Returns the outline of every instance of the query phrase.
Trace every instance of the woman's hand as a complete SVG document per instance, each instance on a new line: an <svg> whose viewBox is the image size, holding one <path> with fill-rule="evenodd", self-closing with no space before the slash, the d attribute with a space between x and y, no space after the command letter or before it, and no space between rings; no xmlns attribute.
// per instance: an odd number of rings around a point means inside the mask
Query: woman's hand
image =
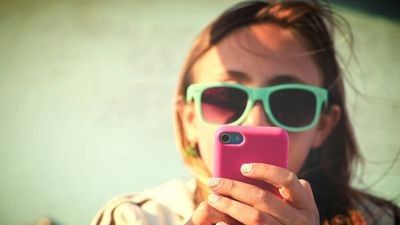
<svg viewBox="0 0 400 225"><path fill-rule="evenodd" d="M239 223L226 214L216 209L211 206L205 201L202 201L198 206L193 213L193 214L190 220L185 223L185 225L212 225L218 223L224 222L224 223L232 225L234 224L238 224Z"/></svg>
<svg viewBox="0 0 400 225"><path fill-rule="evenodd" d="M301 179L299 180L295 174L286 169L267 164L255 163L243 165L241 169L243 175L249 177L256 179L261 180L274 186L278 189L283 199L282 199L268 191L255 186L241 182L228 179L218 178L211 178L209 182L209 186L214 193L210 194L208 201L209 205L220 212L216 212L204 205L202 210L206 210L207 212L199 215L214 215L213 219L208 220L210 223L223 222L230 224L226 217L220 217L222 213L244 224L295 225L295 224L304 225L315 225L319 224L319 217L318 210L316 206L310 184L306 181Z"/></svg>

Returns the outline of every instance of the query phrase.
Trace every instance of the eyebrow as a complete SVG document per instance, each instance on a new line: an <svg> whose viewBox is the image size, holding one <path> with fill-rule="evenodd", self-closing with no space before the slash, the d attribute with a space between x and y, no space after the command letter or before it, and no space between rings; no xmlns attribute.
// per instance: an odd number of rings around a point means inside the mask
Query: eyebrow
<svg viewBox="0 0 400 225"><path fill-rule="evenodd" d="M224 75L235 80L237 80L242 83L248 82L251 81L250 77L245 73L240 71L234 70L226 70L220 75L224 76Z"/></svg>
<svg viewBox="0 0 400 225"><path fill-rule="evenodd" d="M286 83L300 83L304 84L305 82L299 78L293 75L285 74L280 75L276 76L267 82L268 85L274 85Z"/></svg>
<svg viewBox="0 0 400 225"><path fill-rule="evenodd" d="M271 79L265 82L264 86L274 85L286 83L302 83L304 84L305 82L296 76L288 74L280 74L276 76L275 76ZM242 83L245 83L251 81L251 80L250 76L243 72L235 70L226 70L220 75L225 75L229 77L230 78L237 80Z"/></svg>

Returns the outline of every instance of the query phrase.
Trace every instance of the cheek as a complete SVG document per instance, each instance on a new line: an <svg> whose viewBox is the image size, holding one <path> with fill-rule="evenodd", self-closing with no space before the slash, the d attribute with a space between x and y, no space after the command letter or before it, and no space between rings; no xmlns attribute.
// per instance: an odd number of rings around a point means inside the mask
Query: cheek
<svg viewBox="0 0 400 225"><path fill-rule="evenodd" d="M213 172L214 151L214 135L219 127L203 126L201 125L197 127L198 129L198 144L199 150L203 160L205 163L209 172Z"/></svg>
<svg viewBox="0 0 400 225"><path fill-rule="evenodd" d="M288 166L291 171L297 174L299 172L305 161L308 156L309 152L311 148L315 133L314 129L309 131L298 133L289 133L289 153Z"/></svg>

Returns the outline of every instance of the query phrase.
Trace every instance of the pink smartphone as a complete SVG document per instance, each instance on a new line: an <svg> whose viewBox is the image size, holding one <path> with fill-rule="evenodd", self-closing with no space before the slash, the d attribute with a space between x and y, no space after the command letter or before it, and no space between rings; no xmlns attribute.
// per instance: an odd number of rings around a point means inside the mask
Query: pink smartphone
<svg viewBox="0 0 400 225"><path fill-rule="evenodd" d="M249 178L242 175L240 169L241 165L245 163L265 163L287 168L288 158L288 135L286 131L278 127L240 126L223 126L216 131L215 138L215 151L213 176L217 177L228 178L244 182L255 185L259 187L264 188L276 194L278 194L277 190L270 185L262 181Z"/></svg>

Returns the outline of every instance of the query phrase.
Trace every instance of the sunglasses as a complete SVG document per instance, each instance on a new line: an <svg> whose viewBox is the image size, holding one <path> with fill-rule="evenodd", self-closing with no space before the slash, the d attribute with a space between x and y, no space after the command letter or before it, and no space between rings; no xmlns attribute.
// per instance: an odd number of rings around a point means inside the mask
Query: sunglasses
<svg viewBox="0 0 400 225"><path fill-rule="evenodd" d="M207 124L215 124L220 125L224 124L233 125L239 125L245 120L252 107L257 101L261 101L264 109L270 121L275 125L288 131L295 132L305 131L315 126L320 116L322 106L327 104L328 94L327 90L319 87L295 83L281 84L267 87L257 88L248 87L238 84L217 82L219 83L199 83L190 85L187 90L186 101L189 102L194 100L196 112L201 116L203 122Z"/></svg>

